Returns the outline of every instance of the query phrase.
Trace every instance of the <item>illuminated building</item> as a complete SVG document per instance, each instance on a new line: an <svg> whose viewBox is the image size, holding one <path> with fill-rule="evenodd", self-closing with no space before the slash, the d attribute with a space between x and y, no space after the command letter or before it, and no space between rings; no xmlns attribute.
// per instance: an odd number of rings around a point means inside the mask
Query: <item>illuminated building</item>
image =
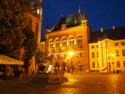
<svg viewBox="0 0 125 94"><path fill-rule="evenodd" d="M93 32L91 35L91 39L89 45L89 49L90 63L90 67L91 71L108 72L124 72L125 70L125 27L115 28L113 25L113 28L108 30L103 30L101 27L101 33L100 31L96 32Z"/></svg>
<svg viewBox="0 0 125 94"><path fill-rule="evenodd" d="M90 70L89 66L89 42L91 30L90 26L88 24L88 20L87 20L85 12L84 11L84 15L81 14L80 9L79 10L76 14L72 14L61 18L59 22L50 30L47 24L47 27L45 31L45 39L46 37L45 46L45 50L48 54L49 55L53 56L52 59L52 63L54 66L55 67L63 67L63 70L65 66L67 70L68 69L72 67L72 65L75 69L76 70L82 69L84 71L88 71ZM72 56L68 54L71 50L73 52ZM80 68L80 67L84 67L85 68Z"/></svg>

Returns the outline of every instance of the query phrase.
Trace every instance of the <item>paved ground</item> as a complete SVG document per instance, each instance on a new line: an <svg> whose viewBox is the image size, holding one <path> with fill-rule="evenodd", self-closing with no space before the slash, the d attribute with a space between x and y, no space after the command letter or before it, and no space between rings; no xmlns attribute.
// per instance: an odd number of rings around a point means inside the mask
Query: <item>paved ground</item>
<svg viewBox="0 0 125 94"><path fill-rule="evenodd" d="M15 79L17 80L0 80L0 94L125 94L125 74L105 74L93 73L87 74L89 73L83 73L83 74L79 72L80 73L74 73L73 75L69 73L65 74L66 78L67 76L69 80L68 82L60 83L46 83L40 80L34 81L26 80L22 80L22 81Z"/></svg>

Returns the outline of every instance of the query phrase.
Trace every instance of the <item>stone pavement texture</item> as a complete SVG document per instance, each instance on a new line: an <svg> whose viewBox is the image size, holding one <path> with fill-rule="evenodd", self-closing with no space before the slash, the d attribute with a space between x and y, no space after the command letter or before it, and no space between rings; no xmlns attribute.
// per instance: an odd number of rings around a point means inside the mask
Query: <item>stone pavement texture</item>
<svg viewBox="0 0 125 94"><path fill-rule="evenodd" d="M78 73L74 73L73 75L69 73L66 73L65 76L66 77L68 78L68 81L63 83L56 82L54 83L47 83L44 81L39 79L37 80L17 80L19 79L12 80L14 79L8 80L0 80L0 94L125 94L125 74L109 74L91 73L84 73L80 72Z"/></svg>

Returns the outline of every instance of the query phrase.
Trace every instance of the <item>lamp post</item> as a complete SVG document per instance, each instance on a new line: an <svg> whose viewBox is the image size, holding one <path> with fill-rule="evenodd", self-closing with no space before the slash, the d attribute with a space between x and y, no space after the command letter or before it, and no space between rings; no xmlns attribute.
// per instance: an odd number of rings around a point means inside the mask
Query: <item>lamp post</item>
<svg viewBox="0 0 125 94"><path fill-rule="evenodd" d="M73 75L73 65L72 58L74 54L74 53L75 52L72 51L68 52L69 57L70 55L71 61L71 72Z"/></svg>

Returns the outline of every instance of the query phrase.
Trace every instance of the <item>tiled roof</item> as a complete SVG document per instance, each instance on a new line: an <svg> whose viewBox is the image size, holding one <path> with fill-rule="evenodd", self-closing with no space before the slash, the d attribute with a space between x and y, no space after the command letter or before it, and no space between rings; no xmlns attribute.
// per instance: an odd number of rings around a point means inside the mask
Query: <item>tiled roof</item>
<svg viewBox="0 0 125 94"><path fill-rule="evenodd" d="M117 28L116 27L113 31L113 29L103 30L103 32L97 31L91 33L90 42L91 43L98 42L96 41L102 40L106 38L110 39L115 40L125 39L125 26Z"/></svg>
<svg viewBox="0 0 125 94"><path fill-rule="evenodd" d="M78 13L69 15L68 16L64 16L58 21L60 22L56 22L58 23L53 27L51 31L54 31L62 29L61 28L62 23L63 24L67 24L66 25L67 28L79 25L81 24L81 20L83 19L82 15L79 11ZM75 19L77 22L77 24L74 24Z"/></svg>

